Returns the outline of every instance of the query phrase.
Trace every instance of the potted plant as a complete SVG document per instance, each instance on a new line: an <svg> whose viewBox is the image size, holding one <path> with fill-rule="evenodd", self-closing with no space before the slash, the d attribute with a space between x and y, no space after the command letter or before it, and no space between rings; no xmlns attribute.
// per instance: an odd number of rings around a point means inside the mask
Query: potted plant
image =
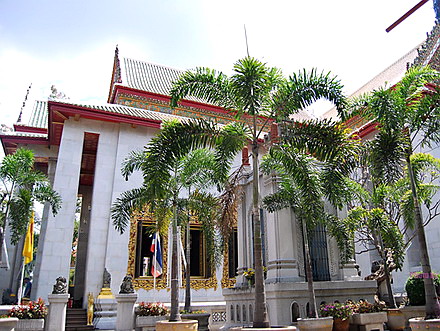
<svg viewBox="0 0 440 331"><path fill-rule="evenodd" d="M156 328L156 322L167 319L167 314L169 314L169 309L165 307L163 303L157 302L140 302L135 310L136 318L136 328L141 328L142 331L154 331Z"/></svg>
<svg viewBox="0 0 440 331"><path fill-rule="evenodd" d="M43 300L40 298L36 301L30 301L27 305L23 305L15 306L9 311L8 316L18 318L17 324L14 331L44 330L44 319L47 315L48 311L46 306Z"/></svg>
<svg viewBox="0 0 440 331"><path fill-rule="evenodd" d="M421 272L415 272L410 274L405 284L405 290L407 293L407 299L406 306L402 310L406 320L408 327L409 325L409 320L413 318L425 316L426 312L425 305L426 304L425 295L424 279L425 275ZM436 291L438 297L440 288L440 275L433 273L432 275Z"/></svg>
<svg viewBox="0 0 440 331"><path fill-rule="evenodd" d="M352 317L353 311L353 306L349 304L344 304L334 302L336 303L321 305L320 310L320 315L323 317L333 317L333 331L349 331L349 319L351 315Z"/></svg>
<svg viewBox="0 0 440 331"><path fill-rule="evenodd" d="M353 314L350 318L350 324L357 327L364 326L368 330L376 329L383 330L383 323L387 322L387 313L384 311L385 305L382 301L381 303L376 297L375 303L371 303L366 300L361 300L357 303L353 304Z"/></svg>
<svg viewBox="0 0 440 331"><path fill-rule="evenodd" d="M182 310L181 313L181 318L184 319L197 320L198 322L198 330L201 331L208 331L209 329L209 321L210 313L204 310L192 310L190 311L186 310Z"/></svg>
<svg viewBox="0 0 440 331"><path fill-rule="evenodd" d="M251 268L248 268L243 274L246 279L247 279L249 286L253 286L255 282L255 270Z"/></svg>

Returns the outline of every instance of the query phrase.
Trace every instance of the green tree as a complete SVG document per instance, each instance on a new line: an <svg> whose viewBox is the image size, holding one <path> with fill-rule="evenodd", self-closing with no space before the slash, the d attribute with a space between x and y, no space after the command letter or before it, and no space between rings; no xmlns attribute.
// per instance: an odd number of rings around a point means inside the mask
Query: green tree
<svg viewBox="0 0 440 331"><path fill-rule="evenodd" d="M361 253L376 250L383 262L383 273L377 275L386 282L388 296L387 303L389 307L396 308L391 282L390 273L394 270L401 270L406 250L415 236L413 232L414 222L414 208L411 188L407 173L407 166L400 172L390 166L390 171L382 171L386 166L380 162L381 159L376 147L383 144L376 141L382 138L378 134L374 140L365 142L363 150L367 153L359 173L363 175L356 178L358 185L356 196L348 204L348 217L339 224L341 231L348 231L355 242L360 243L362 247L357 253ZM424 218L424 226L430 223L439 213L440 199L433 200L440 187L440 160L435 158L431 155L422 153L411 154L411 163L414 171L417 184L417 192L421 203L427 212ZM389 184L383 184L388 180L383 176L387 174ZM394 177L394 182L390 180L391 173Z"/></svg>
<svg viewBox="0 0 440 331"><path fill-rule="evenodd" d="M15 245L25 233L29 222L35 201L42 203L48 202L52 209L52 213L55 215L61 206L61 199L58 193L53 190L46 175L34 169L34 153L30 150L23 148L19 148L15 153L5 156L0 165L0 176L2 187L0 194L0 222L1 226L0 237L0 260L3 249L4 235L8 223L11 231L11 242Z"/></svg>
<svg viewBox="0 0 440 331"><path fill-rule="evenodd" d="M283 77L279 69L269 67L257 59L248 56L236 62L234 66L234 74L230 77L220 72L207 68L197 68L193 71L187 71L180 76L179 80L175 82L170 94L172 98L171 105L176 108L180 99L193 96L231 111L249 125L252 137L251 142L252 147L253 177L253 196L252 217L254 224L255 295L255 307L253 321L253 327L268 327L269 323L267 315L263 269L259 191L259 140L273 118L285 118L303 109L319 99L324 98L334 103L340 110L344 105L344 99L340 82L329 74L319 73L315 70L308 72L304 71L292 75L287 79Z"/></svg>
<svg viewBox="0 0 440 331"><path fill-rule="evenodd" d="M187 157L191 152L200 148L210 148L214 150L214 178L225 178L229 174L232 159L242 148L246 140L246 132L243 126L238 123L234 123L218 129L216 125L210 122L190 120L186 122L169 122L164 125L160 133L149 142L144 151L140 152L132 152L124 162L122 172L126 178L131 175L133 171L140 170L143 175L143 182L142 187L133 189L125 192L114 202L112 209L112 216L114 227L122 233L127 228L132 212L148 205L155 214L159 224L167 224L166 217L172 215L172 232L173 236L171 270L171 308L170 321L180 320L178 296L178 262L177 233L178 217L182 218L186 215L179 212L181 190L189 183L181 171L183 157ZM196 177L190 182L194 183L201 178Z"/></svg>
<svg viewBox="0 0 440 331"><path fill-rule="evenodd" d="M319 224L328 224L331 232L337 229L338 221L337 217L325 211L325 201L330 202L334 207L341 209L352 197L352 184L348 177L357 165L359 146L358 141L351 139L348 131L343 129L340 124L324 121L314 121L283 123L282 126L281 142L271 147L262 164L262 168L265 173L279 176L280 180L278 191L265 197L263 201L265 207L270 213L285 208L292 208L296 218L302 226L306 275L308 284L310 308L309 317L317 318L317 308L313 280L313 274L309 247L310 233ZM347 234L338 232L336 236L344 260L351 257L353 252L352 245L347 244Z"/></svg>
<svg viewBox="0 0 440 331"><path fill-rule="evenodd" d="M424 274L431 275L431 270L424 227L420 198L417 191L417 180L410 160L415 150L421 146L440 142L440 90L434 83L440 79L439 73L427 67L411 67L400 82L390 88L380 88L354 102L347 112L339 112L343 119L357 115L378 123L377 130L377 145L373 156L377 162L372 168L372 172L382 172L381 177L385 179L386 184L394 182L402 173L405 165L407 168L407 178L410 185L413 208L411 209L420 246L421 263ZM440 307L436 294L432 277L424 278L425 285L426 305L426 319L440 317Z"/></svg>

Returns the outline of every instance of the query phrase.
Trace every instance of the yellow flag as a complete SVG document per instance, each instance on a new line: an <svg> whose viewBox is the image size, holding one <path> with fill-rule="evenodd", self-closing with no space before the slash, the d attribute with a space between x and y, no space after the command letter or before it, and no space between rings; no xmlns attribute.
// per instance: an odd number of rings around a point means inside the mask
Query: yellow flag
<svg viewBox="0 0 440 331"><path fill-rule="evenodd" d="M22 254L24 258L24 263L26 264L32 261L33 259L34 238L34 212L32 212L31 218L29 224L26 236Z"/></svg>

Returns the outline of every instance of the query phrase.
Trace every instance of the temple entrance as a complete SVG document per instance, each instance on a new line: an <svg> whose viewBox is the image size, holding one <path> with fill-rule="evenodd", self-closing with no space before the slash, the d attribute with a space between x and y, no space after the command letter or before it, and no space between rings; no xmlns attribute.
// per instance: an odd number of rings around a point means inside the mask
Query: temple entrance
<svg viewBox="0 0 440 331"><path fill-rule="evenodd" d="M86 297L85 292L85 280L87 253L89 246L89 233L91 214L92 198L94 183L94 176L99 135L85 132L84 137L78 193L77 208L77 216L72 221L76 221L74 233L74 240L76 234L76 246L72 244L72 256L69 286L69 291L73 299L72 306L78 308L82 307Z"/></svg>

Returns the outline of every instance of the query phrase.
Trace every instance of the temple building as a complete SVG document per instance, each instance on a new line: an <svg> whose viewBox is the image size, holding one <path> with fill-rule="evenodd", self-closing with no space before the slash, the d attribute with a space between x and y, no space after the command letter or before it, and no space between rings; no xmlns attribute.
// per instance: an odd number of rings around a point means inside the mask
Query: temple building
<svg viewBox="0 0 440 331"><path fill-rule="evenodd" d="M62 208L56 216L44 208L33 282L32 299L47 297L57 276L68 277L72 273L71 294L75 303L85 307L89 291L96 297L102 291L105 269L111 276L111 291L117 294L122 280L127 273L131 275L140 301L155 301L170 302L166 278L167 266L167 239L162 237L163 273L155 282L151 274L152 240L143 229L156 220L148 211L139 211L132 216L130 227L122 234L114 229L110 215L111 205L122 192L137 187L142 180L141 173L134 173L127 182L119 170L123 161L132 150L140 150L158 133L163 122L171 119L202 118L224 124L235 120L233 115L222 108L193 99L183 100L178 108L171 108L169 93L172 82L178 78L181 71L163 66L121 57L117 48L114 57L108 100L106 105L77 104L64 100L36 101L27 124L16 123L13 132L3 132L0 137L5 154L13 153L19 146L29 148L35 151L37 168L47 173L55 189L62 197ZM238 222L225 254L223 266L215 270L206 261L206 247L200 225L195 220L191 225L191 282L193 303L209 303L220 306L229 325L249 324L252 320L254 300L253 289L243 275L244 270L253 267L251 203L251 170L245 151L236 157L235 164L244 163L246 170L241 178L244 194L238 209ZM307 312L308 293L305 278L302 233L291 210L269 213L262 209L263 260L267 268L266 286L269 316L273 325L289 324ZM376 281L364 281L359 275L355 260L342 265L335 240L328 236L324 227L318 227L314 232L311 247L318 302L363 298L372 299L376 289ZM10 271L0 269L0 289L11 287L18 269L12 262ZM273 193L277 187L276 178L260 174L261 196ZM80 215L75 264L71 264L72 242L76 212ZM312 117L305 110L296 115L298 120ZM8 244L9 257L14 257L14 247ZM366 260L362 266L364 275L369 273ZM266 144L270 144L271 135L268 131ZM438 41L435 54L438 59ZM262 146L262 155L267 146Z"/></svg>

